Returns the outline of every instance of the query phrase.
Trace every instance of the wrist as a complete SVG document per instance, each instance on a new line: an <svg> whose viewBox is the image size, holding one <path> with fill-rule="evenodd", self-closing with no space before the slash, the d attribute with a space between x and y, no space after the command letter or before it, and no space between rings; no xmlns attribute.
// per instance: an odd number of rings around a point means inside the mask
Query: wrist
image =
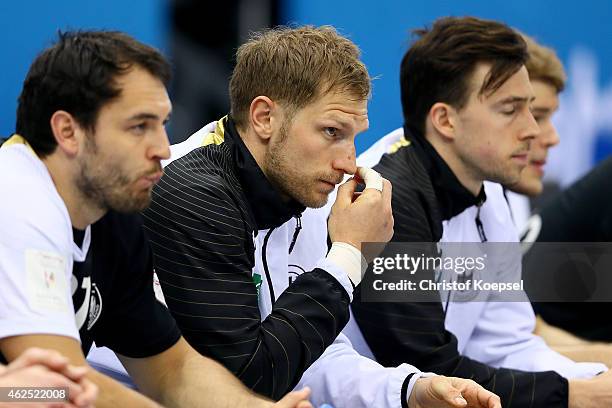
<svg viewBox="0 0 612 408"><path fill-rule="evenodd" d="M573 379L568 381L568 408L582 408L586 407L584 403L588 397L588 380Z"/></svg>
<svg viewBox="0 0 612 408"><path fill-rule="evenodd" d="M408 382L407 391L408 396L406 400L408 408L419 408L420 406L416 394L420 392L420 388L425 387L427 388L431 377L437 377L438 375L434 373L428 372L419 372L412 375Z"/></svg>
<svg viewBox="0 0 612 408"><path fill-rule="evenodd" d="M326 258L333 262L345 271L349 278L355 286L359 284L364 273L367 267L367 263L361 252L353 245L343 242L334 242Z"/></svg>
<svg viewBox="0 0 612 408"><path fill-rule="evenodd" d="M424 386L424 379L422 378L417 378L415 381L414 385L412 388L412 392L410 392L407 403L408 404L408 408L419 408L418 400L417 399L416 395L418 391L418 388Z"/></svg>

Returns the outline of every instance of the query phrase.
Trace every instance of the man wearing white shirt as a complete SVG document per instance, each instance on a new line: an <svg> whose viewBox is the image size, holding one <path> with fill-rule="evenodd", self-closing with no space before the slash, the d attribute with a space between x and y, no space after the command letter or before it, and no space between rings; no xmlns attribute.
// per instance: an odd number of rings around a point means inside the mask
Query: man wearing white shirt
<svg viewBox="0 0 612 408"><path fill-rule="evenodd" d="M530 145L536 141L540 130L530 110L534 94L525 65L528 56L526 44L514 30L500 23L472 18L444 18L436 21L431 29L418 31L419 37L402 60L401 89L405 126L389 135L360 157L359 163L380 161L374 168L394 184L393 204L395 223L394 242L504 242L510 249L518 247L518 240L500 183L511 184L518 181L522 170L527 164ZM521 406L579 407L609 403L607 389L612 378L608 373L592 378L607 368L601 364L576 363L550 350L541 339L532 334L535 319L530 304L525 301L503 301L501 296L490 294L476 302L366 302L357 293L352 308L358 326L349 324L345 332L366 353L371 353L380 363L392 366L404 361L429 370L469 377L499 394L504 405ZM520 280L520 256L512 259L499 271Z"/></svg>

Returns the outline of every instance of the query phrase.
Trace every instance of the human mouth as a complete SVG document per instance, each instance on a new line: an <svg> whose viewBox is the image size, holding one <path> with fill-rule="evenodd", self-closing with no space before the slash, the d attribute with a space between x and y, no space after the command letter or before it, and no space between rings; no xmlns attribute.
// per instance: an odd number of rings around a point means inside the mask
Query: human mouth
<svg viewBox="0 0 612 408"><path fill-rule="evenodd" d="M511 158L516 161L525 166L528 164L528 153L526 152L522 153L520 153L512 155Z"/></svg>
<svg viewBox="0 0 612 408"><path fill-rule="evenodd" d="M332 181L322 180L318 180L325 186L326 190L329 189L330 191L334 189L335 189L336 184L339 184Z"/></svg>
<svg viewBox="0 0 612 408"><path fill-rule="evenodd" d="M530 165L530 166L534 168L535 171L541 175L545 174L544 173L544 167L546 163L546 160L544 159L542 160L531 160Z"/></svg>
<svg viewBox="0 0 612 408"><path fill-rule="evenodd" d="M319 180L327 184L333 185L334 187L343 181L344 177L344 175L332 174L331 173L329 177L325 177L325 176L320 179Z"/></svg>
<svg viewBox="0 0 612 408"><path fill-rule="evenodd" d="M163 174L162 170L157 172L150 174L144 176L139 179L138 182L143 188L150 188L152 187L159 182Z"/></svg>

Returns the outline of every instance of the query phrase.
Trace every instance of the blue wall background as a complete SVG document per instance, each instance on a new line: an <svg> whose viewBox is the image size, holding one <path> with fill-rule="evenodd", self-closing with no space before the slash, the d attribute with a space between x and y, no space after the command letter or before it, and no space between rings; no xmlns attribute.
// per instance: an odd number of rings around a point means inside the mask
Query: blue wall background
<svg viewBox="0 0 612 408"><path fill-rule="evenodd" d="M410 29L427 25L440 16L453 15L471 15L503 21L533 36L539 41L556 49L569 74L568 86L561 99L561 108L555 119L562 138L562 144L553 150L549 158L546 176L566 184L589 169L596 161L612 153L612 33L612 5L606 0L590 0L582 3L571 0L522 0L506 1L488 0L437 1L363 0L285 0L280 2L282 21L303 24L332 24L354 40L363 51L363 58L375 80L372 99L369 106L371 129L358 138L357 146L360 153L381 136L402 124L398 85L399 63L410 42ZM0 37L1 62L0 81L0 135L7 136L14 131L16 100L29 65L37 53L53 41L58 29L75 28L101 28L122 30L145 42L165 50L169 31L169 16L170 0L87 0L34 0L12 1L0 1L0 17L4 35ZM202 22L211 16L202 16Z"/></svg>
<svg viewBox="0 0 612 408"><path fill-rule="evenodd" d="M422 1L378 0L374 1L324 0L287 0L282 11L283 21L301 24L333 24L359 45L363 53L363 58L372 76L379 78L374 81L372 99L369 105L370 119L370 130L358 137L358 151L364 150L378 138L401 125L402 121L398 84L400 60L410 43L410 30L428 25L438 17L450 15L469 15L502 21L534 37L539 41L556 49L569 74L569 84L561 99L562 108L555 119L561 134L562 142L551 154L548 164L548 177L567 183L591 167L593 163L612 152L612 125L608 117L612 116L612 50L612 4L606 0L579 2L572 0L526 0L498 1L494 0Z"/></svg>
<svg viewBox="0 0 612 408"><path fill-rule="evenodd" d="M165 50L168 27L167 0L108 0L102 1L56 0L2 0L0 4L0 18L3 34L0 38L1 59L0 84L0 135L7 136L14 132L15 120L16 102L29 66L38 53L53 42L59 29L110 29L124 31L144 42Z"/></svg>

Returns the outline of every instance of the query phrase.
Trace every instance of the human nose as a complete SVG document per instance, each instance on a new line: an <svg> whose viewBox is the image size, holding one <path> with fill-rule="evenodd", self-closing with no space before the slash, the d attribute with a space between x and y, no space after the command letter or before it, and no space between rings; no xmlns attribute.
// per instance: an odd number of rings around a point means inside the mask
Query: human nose
<svg viewBox="0 0 612 408"><path fill-rule="evenodd" d="M334 169L339 170L346 174L351 174L351 175L356 173L356 153L354 143L350 143L350 146L348 146L340 152L338 156L333 161L332 166Z"/></svg>

